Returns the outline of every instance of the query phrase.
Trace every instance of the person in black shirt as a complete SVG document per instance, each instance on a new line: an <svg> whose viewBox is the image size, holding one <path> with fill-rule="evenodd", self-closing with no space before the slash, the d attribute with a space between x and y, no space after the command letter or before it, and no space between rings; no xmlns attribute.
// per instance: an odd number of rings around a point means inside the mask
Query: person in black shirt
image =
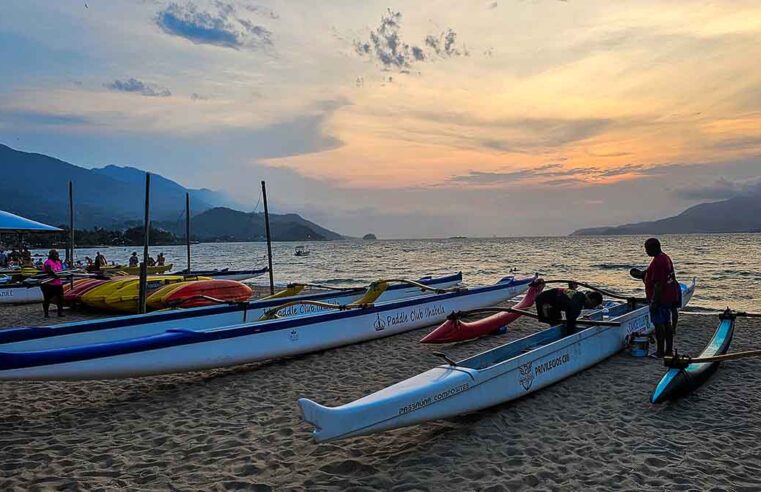
<svg viewBox="0 0 761 492"><path fill-rule="evenodd" d="M536 297L535 303L539 321L548 323L551 327L562 323L562 313L565 313L566 321L566 336L576 333L576 321L580 315L583 309L592 309L602 304L603 300L602 295L597 292L582 292L572 288L556 288L545 291Z"/></svg>

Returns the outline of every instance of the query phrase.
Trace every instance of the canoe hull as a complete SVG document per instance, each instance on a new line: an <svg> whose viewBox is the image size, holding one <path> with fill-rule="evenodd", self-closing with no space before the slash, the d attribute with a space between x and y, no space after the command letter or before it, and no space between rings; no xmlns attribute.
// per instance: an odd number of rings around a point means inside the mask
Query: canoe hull
<svg viewBox="0 0 761 492"><path fill-rule="evenodd" d="M720 362L689 364L685 369L670 368L659 382L650 397L651 403L657 404L683 397L690 393L705 383L718 368ZM706 357L722 355L728 351L733 337L735 322L734 316L722 319L708 344L698 357Z"/></svg>
<svg viewBox="0 0 761 492"><path fill-rule="evenodd" d="M201 330L244 323L260 318L266 310L294 299L317 300L332 304L348 304L360 298L365 293L364 288L343 292L335 291L280 299L252 301L248 303L212 306L179 310L169 310L141 315L134 315L98 320L60 324L49 327L23 327L0 330L0 351L18 351L49 350L68 346L110 342L127 336L138 337L154 335L180 326L190 330ZM385 302L407 298L421 293L420 289L401 285L388 288L377 302ZM438 288L448 288L459 284L463 278L460 273L446 277L421 279L425 284ZM319 307L301 304L278 314L282 317L290 317L314 314L323 310Z"/></svg>
<svg viewBox="0 0 761 492"><path fill-rule="evenodd" d="M0 285L0 304L18 304L37 303L42 302L43 298L41 290L39 287L28 287L21 285Z"/></svg>
<svg viewBox="0 0 761 492"><path fill-rule="evenodd" d="M127 340L115 343L20 354L0 354L0 380L70 380L122 378L191 371L223 367L280 357L297 355L389 336L441 322L452 311L477 308L496 304L527 290L527 283L518 285L503 284L457 293L432 296L428 295L360 310L341 311L197 332L182 329L140 340ZM162 342L169 340L183 340L183 344L161 347ZM124 353L128 348L140 345L140 350ZM38 365L15 368L11 366L31 363ZM73 356L81 359L67 362Z"/></svg>
<svg viewBox="0 0 761 492"><path fill-rule="evenodd" d="M621 326L610 327L594 326L570 336L562 337L562 327L553 327L462 361L456 366L443 365L355 401L339 407L329 408L303 398L298 401L304 420L315 426L313 437L318 442L328 441L369 434L472 412L517 399L569 377L614 355L623 349L629 334L651 332L654 328L650 320L649 308L645 306L632 310L622 304L610 309L611 320L619 321ZM683 294L687 302L694 290L694 285ZM594 318L600 319L603 313L599 312Z"/></svg>

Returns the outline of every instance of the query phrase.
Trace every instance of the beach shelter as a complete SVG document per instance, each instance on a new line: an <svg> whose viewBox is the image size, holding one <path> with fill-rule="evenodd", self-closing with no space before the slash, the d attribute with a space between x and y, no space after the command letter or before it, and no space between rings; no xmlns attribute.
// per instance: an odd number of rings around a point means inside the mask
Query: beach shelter
<svg viewBox="0 0 761 492"><path fill-rule="evenodd" d="M7 212L0 210L0 233L13 233L36 232L62 232L62 229L39 222L35 221Z"/></svg>

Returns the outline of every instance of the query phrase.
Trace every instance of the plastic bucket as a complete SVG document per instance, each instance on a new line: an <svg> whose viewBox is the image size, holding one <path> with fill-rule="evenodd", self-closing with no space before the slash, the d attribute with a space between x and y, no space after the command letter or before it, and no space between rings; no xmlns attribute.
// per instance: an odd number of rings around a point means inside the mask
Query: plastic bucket
<svg viewBox="0 0 761 492"><path fill-rule="evenodd" d="M629 351L630 355L636 357L646 357L649 352L650 337L643 335L637 335L631 338Z"/></svg>

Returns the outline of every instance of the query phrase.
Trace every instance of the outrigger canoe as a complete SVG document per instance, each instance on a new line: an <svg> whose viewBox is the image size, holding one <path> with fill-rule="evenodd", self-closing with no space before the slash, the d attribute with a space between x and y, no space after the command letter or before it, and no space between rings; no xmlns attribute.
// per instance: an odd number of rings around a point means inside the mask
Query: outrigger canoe
<svg viewBox="0 0 761 492"><path fill-rule="evenodd" d="M373 304L361 303L315 314L282 319L261 320L245 324L199 330L188 329L179 325L162 333L141 337L124 338L108 342L32 351L13 351L4 346L0 348L0 380L78 380L123 378L200 370L230 366L286 356L292 356L389 336L441 322L452 311L475 309L497 304L524 292L532 279L518 280L509 278L490 286L460 289L442 294L421 295L407 299ZM268 316L294 304L288 303L269 311Z"/></svg>
<svg viewBox="0 0 761 492"><path fill-rule="evenodd" d="M173 273L173 275L191 275L208 277L217 280L233 280L240 281L258 277L268 272L268 267L249 270L235 270L223 269L188 271L187 269L182 271Z"/></svg>
<svg viewBox="0 0 761 492"><path fill-rule="evenodd" d="M657 404L670 400L675 400L692 392L706 382L719 366L719 362L706 362L702 363L691 363L683 368L670 368L657 385L650 398L651 403ZM711 357L726 354L730 346L733 336L735 326L736 316L732 311L727 311L720 316L720 322L711 339L698 358Z"/></svg>
<svg viewBox="0 0 761 492"><path fill-rule="evenodd" d="M563 337L564 326L552 327L461 361L440 366L350 403L337 407L326 407L304 397L298 401L304 420L314 426L313 437L318 442L322 442L374 433L472 412L517 399L578 373L620 352L625 346L628 335L636 333L650 333L653 329L648 306L634 303L617 303L590 314L589 319L617 323L617 326L593 326L569 336ZM691 286L682 285L684 305L690 300L695 288L694 280Z"/></svg>
<svg viewBox="0 0 761 492"><path fill-rule="evenodd" d="M17 351L46 350L76 345L104 343L129 337L138 337L158 334L177 327L192 330L199 330L239 324L258 319L269 309L280 305L287 301L318 301L333 304L350 304L365 295L367 289L360 287L346 290L333 290L312 294L251 301L244 303L231 303L195 308L159 311L147 314L123 316L105 319L61 324L50 326L40 326L20 327L0 330L0 351ZM379 301L389 301L401 299L421 294L421 288L404 285L392 285L380 295ZM459 285L462 280L462 273L437 278L423 277L417 282L436 289L444 289ZM283 317L311 314L321 311L318 306L300 303L278 314Z"/></svg>

